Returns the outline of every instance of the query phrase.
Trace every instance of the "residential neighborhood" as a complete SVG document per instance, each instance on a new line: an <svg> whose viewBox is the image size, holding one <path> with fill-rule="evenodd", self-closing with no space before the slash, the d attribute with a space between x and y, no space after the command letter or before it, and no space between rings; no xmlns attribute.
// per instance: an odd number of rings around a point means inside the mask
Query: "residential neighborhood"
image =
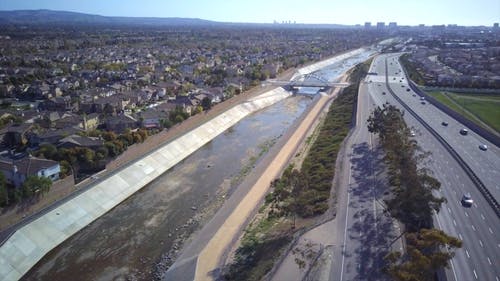
<svg viewBox="0 0 500 281"><path fill-rule="evenodd" d="M283 29L267 28L258 31L250 27L221 27L209 30L192 26L180 27L173 29L140 27L128 28L122 26L99 29L83 25L76 31L70 26L59 26L53 29L24 30L16 26L6 26L0 33L0 130L3 170L9 183L16 164L11 155L32 161L49 160L59 164L60 177L72 176L78 182L105 168L106 164L126 150L128 146L144 141L148 136L170 128L188 118L260 84L263 80L274 78L285 70L379 41L388 34L345 29L331 30ZM27 175L40 173L34 170L26 170ZM22 183L26 176L21 176L16 184Z"/></svg>
<svg viewBox="0 0 500 281"><path fill-rule="evenodd" d="M418 82L430 86L468 88L500 89L500 47L497 43L500 37L500 32L485 32L479 29L470 29L455 27L448 27L445 29L441 29L414 37L412 43L407 49L412 51L409 60L416 69L420 77L417 77Z"/></svg>

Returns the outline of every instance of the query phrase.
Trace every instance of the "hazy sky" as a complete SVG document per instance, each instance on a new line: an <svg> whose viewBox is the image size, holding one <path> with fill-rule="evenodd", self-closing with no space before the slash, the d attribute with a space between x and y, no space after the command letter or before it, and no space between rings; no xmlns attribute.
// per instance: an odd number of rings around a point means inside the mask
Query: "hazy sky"
<svg viewBox="0 0 500 281"><path fill-rule="evenodd" d="M295 21L299 23L321 23L362 24L366 21L376 22L381 21L387 22L395 20L399 24L405 24L414 25L422 23L430 25L435 24L484 25L490 26L495 22L500 22L500 0L343 0L0 0L0 10L35 9L47 9L72 11L111 16L164 17L186 17L228 22L253 22L270 23L274 21Z"/></svg>

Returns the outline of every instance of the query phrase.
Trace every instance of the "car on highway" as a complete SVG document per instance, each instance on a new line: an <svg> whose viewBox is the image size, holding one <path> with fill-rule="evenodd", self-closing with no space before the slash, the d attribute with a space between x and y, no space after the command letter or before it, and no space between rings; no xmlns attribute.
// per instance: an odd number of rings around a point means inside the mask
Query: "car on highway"
<svg viewBox="0 0 500 281"><path fill-rule="evenodd" d="M412 129L410 132L410 136L413 137L416 135L414 131Z"/></svg>
<svg viewBox="0 0 500 281"><path fill-rule="evenodd" d="M421 101L421 104L424 105L427 103L425 101Z"/></svg>
<svg viewBox="0 0 500 281"><path fill-rule="evenodd" d="M480 146L479 144L479 149L485 151L487 150L487 145L483 144L481 144Z"/></svg>
<svg viewBox="0 0 500 281"><path fill-rule="evenodd" d="M410 89L409 88L405 91L410 92Z"/></svg>
<svg viewBox="0 0 500 281"><path fill-rule="evenodd" d="M411 95L414 97L416 97L416 94Z"/></svg>
<svg viewBox="0 0 500 281"><path fill-rule="evenodd" d="M386 94L385 90L383 93L382 91L382 95L386 95Z"/></svg>
<svg viewBox="0 0 500 281"><path fill-rule="evenodd" d="M425 100L425 97L421 96L420 99L421 100Z"/></svg>
<svg viewBox="0 0 500 281"><path fill-rule="evenodd" d="M471 193L465 193L462 198L461 201L462 205L468 207L472 206L473 202L473 200L470 194Z"/></svg>
<svg viewBox="0 0 500 281"><path fill-rule="evenodd" d="M448 122L444 121L441 123L443 126L448 126Z"/></svg>
<svg viewBox="0 0 500 281"><path fill-rule="evenodd" d="M468 130L464 128L460 130L460 134L463 135L467 135L468 134Z"/></svg>

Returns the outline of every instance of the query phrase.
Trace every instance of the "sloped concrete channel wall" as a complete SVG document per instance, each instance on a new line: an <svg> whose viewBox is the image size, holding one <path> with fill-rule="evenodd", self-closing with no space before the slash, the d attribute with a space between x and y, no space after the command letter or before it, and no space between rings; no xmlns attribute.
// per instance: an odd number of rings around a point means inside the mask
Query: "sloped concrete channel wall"
<svg viewBox="0 0 500 281"><path fill-rule="evenodd" d="M292 95L281 88L277 88L236 106L230 109L177 139L159 148L155 151L125 167L111 176L97 183L91 188L81 194L59 206L30 223L17 230L0 248L0 280L18 280L46 254L65 240L119 204L140 189L223 132L250 114L273 104Z"/></svg>

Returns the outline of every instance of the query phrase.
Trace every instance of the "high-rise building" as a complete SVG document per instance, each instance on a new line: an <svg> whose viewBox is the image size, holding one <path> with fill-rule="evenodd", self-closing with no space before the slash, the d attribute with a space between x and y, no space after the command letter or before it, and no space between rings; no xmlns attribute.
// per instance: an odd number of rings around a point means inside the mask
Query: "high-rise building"
<svg viewBox="0 0 500 281"><path fill-rule="evenodd" d="M385 27L385 22L377 22L377 29L384 29Z"/></svg>
<svg viewBox="0 0 500 281"><path fill-rule="evenodd" d="M389 28L392 29L396 29L397 27L397 22L390 22L388 25Z"/></svg>
<svg viewBox="0 0 500 281"><path fill-rule="evenodd" d="M371 22L365 22L364 27L367 29L371 28Z"/></svg>
<svg viewBox="0 0 500 281"><path fill-rule="evenodd" d="M493 25L493 29L497 31L500 29L499 24L500 23L494 23Z"/></svg>

